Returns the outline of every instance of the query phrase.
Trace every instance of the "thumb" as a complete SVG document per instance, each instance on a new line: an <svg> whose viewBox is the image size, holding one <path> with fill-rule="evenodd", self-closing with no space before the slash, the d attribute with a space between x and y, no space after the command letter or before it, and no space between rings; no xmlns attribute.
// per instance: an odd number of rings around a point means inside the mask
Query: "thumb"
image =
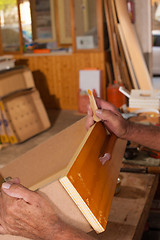
<svg viewBox="0 0 160 240"><path fill-rule="evenodd" d="M5 195L7 195L14 198L22 199L26 202L28 203L32 203L33 198L32 195L36 194L30 190L19 184L16 184L12 182L6 182L2 184L2 194L3 198L4 198L8 197Z"/></svg>

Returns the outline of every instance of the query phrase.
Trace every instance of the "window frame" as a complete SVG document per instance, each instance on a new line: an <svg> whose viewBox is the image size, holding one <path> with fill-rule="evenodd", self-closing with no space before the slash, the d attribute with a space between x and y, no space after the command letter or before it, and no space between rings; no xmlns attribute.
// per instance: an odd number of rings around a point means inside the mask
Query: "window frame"
<svg viewBox="0 0 160 240"><path fill-rule="evenodd" d="M23 52L23 41L22 28L21 23L20 8L20 0L16 0L17 10L18 15L18 19L19 35L19 51L4 51L3 49L2 38L2 34L1 21L0 24L0 55L9 54L22 54Z"/></svg>

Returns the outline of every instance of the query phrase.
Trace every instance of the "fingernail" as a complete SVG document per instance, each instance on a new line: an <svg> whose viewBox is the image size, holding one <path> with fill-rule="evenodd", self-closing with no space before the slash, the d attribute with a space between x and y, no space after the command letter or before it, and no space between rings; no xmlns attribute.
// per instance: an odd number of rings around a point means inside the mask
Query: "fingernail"
<svg viewBox="0 0 160 240"><path fill-rule="evenodd" d="M2 188L7 189L9 189L11 186L11 184L6 182L2 184Z"/></svg>
<svg viewBox="0 0 160 240"><path fill-rule="evenodd" d="M101 109L97 109L99 110L96 110L97 115L98 114L102 114L102 110Z"/></svg>

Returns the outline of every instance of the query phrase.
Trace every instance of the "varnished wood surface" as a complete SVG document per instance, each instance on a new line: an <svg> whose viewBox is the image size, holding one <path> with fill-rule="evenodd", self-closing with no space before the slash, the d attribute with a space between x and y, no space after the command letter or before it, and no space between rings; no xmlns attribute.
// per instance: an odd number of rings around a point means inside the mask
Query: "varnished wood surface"
<svg viewBox="0 0 160 240"><path fill-rule="evenodd" d="M76 110L78 109L78 100L79 78L79 71L88 68L92 68L102 70L102 80L103 96L105 99L106 91L106 85L105 62L105 52L89 52L87 53L79 53L59 55L16 55L17 63L19 65L27 65L33 73L35 83L39 91L41 96L44 103L47 108L56 108Z"/></svg>
<svg viewBox="0 0 160 240"><path fill-rule="evenodd" d="M113 198L112 205L106 230L104 233L97 235L93 232L89 234L93 236L97 239L106 240L140 240L142 236L147 218L150 207L157 187L158 181L158 175L146 174L122 173L121 174L122 178L121 189L119 193Z"/></svg>
<svg viewBox="0 0 160 240"><path fill-rule="evenodd" d="M109 135L106 135L106 130L101 122L97 122L84 142L84 145L80 147L73 158L73 165L68 169L67 177L78 193L83 200L84 201L80 201L77 193L73 193L72 185L70 188L69 183L62 179L60 180L68 192L87 219L94 229L98 232L102 232L106 227L110 210L111 205L115 190L118 176L126 144L126 141L119 139L112 141L113 138L109 138ZM105 149L109 153L111 148L111 159L104 164L104 165L100 162L99 157L105 141L107 142ZM88 206L89 211L87 211L86 207L83 207L84 203ZM107 148L108 144L110 149ZM112 144L109 144L110 140ZM91 210L92 214L89 214Z"/></svg>

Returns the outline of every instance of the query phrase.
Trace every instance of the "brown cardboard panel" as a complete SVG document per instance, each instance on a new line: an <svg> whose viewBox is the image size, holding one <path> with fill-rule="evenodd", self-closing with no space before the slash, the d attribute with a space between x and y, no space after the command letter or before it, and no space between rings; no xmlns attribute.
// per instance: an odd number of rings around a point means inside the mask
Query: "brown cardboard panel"
<svg viewBox="0 0 160 240"><path fill-rule="evenodd" d="M28 68L24 68L24 67L20 69L7 71L0 74L0 97L3 97L9 94L13 93L17 91L26 89L35 87L34 80L31 72Z"/></svg>
<svg viewBox="0 0 160 240"><path fill-rule="evenodd" d="M11 126L18 142L21 142L45 130L50 127L50 122L43 104L38 92L35 88L31 90L27 91L21 91L17 93L15 93L3 99L3 102L6 118Z"/></svg>
<svg viewBox="0 0 160 240"><path fill-rule="evenodd" d="M78 147L82 141L86 133L85 126L85 118L84 118L59 133L48 139L34 148L16 159L0 170L0 174L5 178L8 176L15 177L19 177L23 185L32 189L35 190L38 188L39 183L44 181L48 178L54 174L58 173L66 167L76 151ZM54 176L53 179L54 181Z"/></svg>

